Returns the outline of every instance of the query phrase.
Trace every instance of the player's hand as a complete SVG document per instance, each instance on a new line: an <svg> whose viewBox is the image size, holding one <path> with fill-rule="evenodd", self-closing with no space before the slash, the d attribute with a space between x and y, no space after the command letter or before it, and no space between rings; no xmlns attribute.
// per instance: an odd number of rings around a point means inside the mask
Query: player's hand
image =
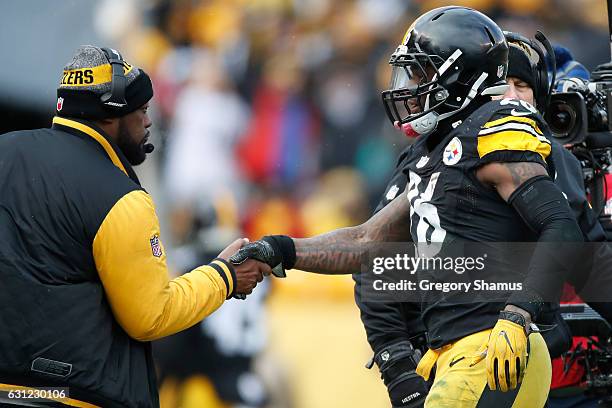
<svg viewBox="0 0 612 408"><path fill-rule="evenodd" d="M237 298L242 299L246 298L246 295L251 294L256 285L263 280L263 276L270 274L271 268L265 263L253 259L249 259L237 265L233 265L236 277L236 286L234 292L234 297ZM230 256L240 250L244 245L248 245L249 241L243 238L235 241L223 250L218 257L227 260L231 259Z"/></svg>
<svg viewBox="0 0 612 408"><path fill-rule="evenodd" d="M240 265L248 259L255 259L268 265L271 269L272 274L278 277L286 277L285 268L290 269L295 262L295 249L292 239L286 236L277 235L273 236L266 236L259 240L246 244L235 254L230 257L229 261L235 265Z"/></svg>
<svg viewBox="0 0 612 408"><path fill-rule="evenodd" d="M526 368L527 358L527 323L525 317L520 313L509 311L501 311L499 319L491 332L487 343L472 361L472 366L484 359L486 364L487 382L490 389L504 392L515 389L521 382Z"/></svg>

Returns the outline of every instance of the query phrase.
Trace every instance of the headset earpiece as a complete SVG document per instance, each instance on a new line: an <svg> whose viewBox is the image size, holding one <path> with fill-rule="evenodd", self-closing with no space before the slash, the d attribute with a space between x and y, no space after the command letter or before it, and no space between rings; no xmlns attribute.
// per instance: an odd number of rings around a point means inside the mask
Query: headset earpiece
<svg viewBox="0 0 612 408"><path fill-rule="evenodd" d="M102 103L108 106L121 108L127 105L127 102L125 98L125 91L127 84L127 80L124 74L124 61L121 55L117 51L107 48L102 48L102 50L106 56L112 69L112 75L111 90L100 97Z"/></svg>

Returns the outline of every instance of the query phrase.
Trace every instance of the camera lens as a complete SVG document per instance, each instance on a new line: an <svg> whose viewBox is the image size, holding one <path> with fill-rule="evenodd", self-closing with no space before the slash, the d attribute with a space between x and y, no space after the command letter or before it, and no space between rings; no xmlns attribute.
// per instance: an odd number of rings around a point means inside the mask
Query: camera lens
<svg viewBox="0 0 612 408"><path fill-rule="evenodd" d="M561 128L565 129L571 122L571 116L568 112L562 111L558 112L557 112L553 119L555 126Z"/></svg>
<svg viewBox="0 0 612 408"><path fill-rule="evenodd" d="M576 124L576 111L569 105L562 101L556 101L556 103L551 104L547 120L553 134L558 137L563 137L569 134Z"/></svg>

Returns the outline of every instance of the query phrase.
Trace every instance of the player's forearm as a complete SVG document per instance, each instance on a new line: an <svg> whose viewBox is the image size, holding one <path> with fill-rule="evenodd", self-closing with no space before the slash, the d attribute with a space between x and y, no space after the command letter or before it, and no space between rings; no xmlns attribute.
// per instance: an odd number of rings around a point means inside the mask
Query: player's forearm
<svg viewBox="0 0 612 408"><path fill-rule="evenodd" d="M324 274L347 274L359 272L362 259L366 255L365 251L366 245L364 241L365 235L363 228L360 226L340 229L314 237L302 239L294 239L296 254L296 261L295 268L306 271Z"/></svg>
<svg viewBox="0 0 612 408"><path fill-rule="evenodd" d="M409 240L410 214L410 206L406 196L402 194L373 217L359 226L340 229L311 238L301 239L294 239L284 235L276 235L266 236L259 240L245 245L234 255L229 259L232 263L239 264L249 258L256 259L269 265L276 276L284 276L284 270L296 268L306 271L324 274L349 274L361 272L361 266L372 244L380 242L397 242Z"/></svg>
<svg viewBox="0 0 612 408"><path fill-rule="evenodd" d="M295 268L307 271L325 274L345 274L361 272L361 266L371 246L376 243L387 242L404 242L410 240L410 206L404 192L366 222L358 226L340 229L311 238L301 239L294 239L296 254L296 261Z"/></svg>

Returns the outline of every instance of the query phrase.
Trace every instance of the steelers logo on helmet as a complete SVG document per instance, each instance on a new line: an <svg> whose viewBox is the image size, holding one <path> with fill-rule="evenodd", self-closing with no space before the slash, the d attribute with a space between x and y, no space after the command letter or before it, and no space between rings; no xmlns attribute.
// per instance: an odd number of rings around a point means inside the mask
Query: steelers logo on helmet
<svg viewBox="0 0 612 408"><path fill-rule="evenodd" d="M407 133L423 135L433 132L440 121L450 118L462 110L479 95L503 95L507 88L505 77L507 64L508 48L503 32L495 23L482 13L466 7L449 6L435 9L421 16L414 22L389 60L392 70L390 88L381 94L387 115L393 124Z"/></svg>

